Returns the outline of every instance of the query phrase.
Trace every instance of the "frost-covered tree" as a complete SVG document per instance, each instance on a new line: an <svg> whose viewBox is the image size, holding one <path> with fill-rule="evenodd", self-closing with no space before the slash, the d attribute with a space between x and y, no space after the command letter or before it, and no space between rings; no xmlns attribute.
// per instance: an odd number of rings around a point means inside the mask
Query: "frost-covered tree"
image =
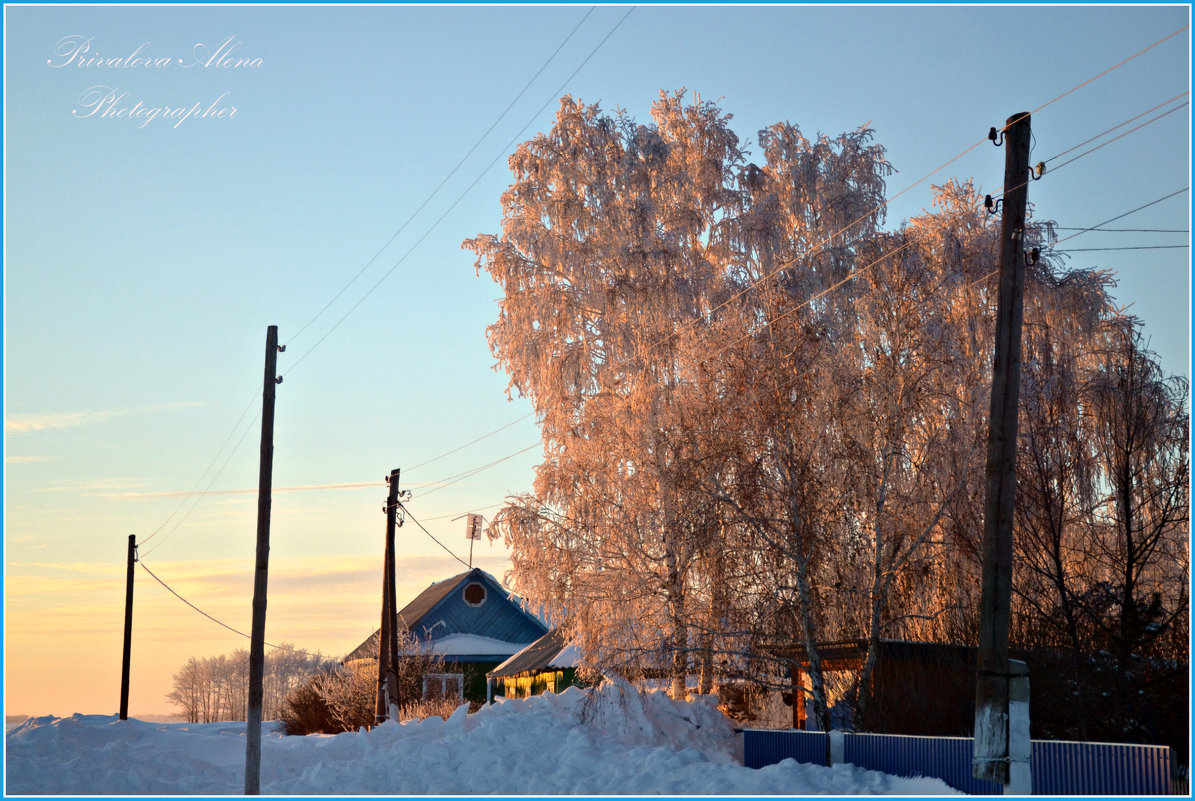
<svg viewBox="0 0 1195 801"><path fill-rule="evenodd" d="M589 617L624 622L629 633L643 619L654 619L665 633L673 693L683 696L686 665L685 585L693 550L680 536L683 502L678 477L684 445L672 436L684 377L676 359L678 336L710 311L713 288L729 262L728 226L740 201L732 173L742 159L737 139L719 108L696 97L690 104L682 93L662 94L653 107L651 125L638 125L623 112L609 117L598 107L563 98L553 129L521 146L509 160L516 181L503 196L502 236L483 235L464 243L505 291L498 320L488 331L492 349L511 378L511 389L531 399L541 422L546 459L537 471L535 503L552 512L499 516L498 526L506 531L522 590L564 609L589 604ZM558 583L554 564L538 570L542 560L556 558L563 547L573 553L572 579L585 574L585 596L576 582ZM575 618L578 637L591 646L618 647L606 623L599 641ZM617 586L601 579L602 572L614 568L623 575ZM623 595L631 584L637 597Z"/></svg>
<svg viewBox="0 0 1195 801"><path fill-rule="evenodd" d="M999 230L970 181L935 186L935 207L889 233L882 230L887 161L868 129L810 139L786 121L759 132L757 157L741 146L721 109L680 92L660 95L648 124L565 97L551 130L525 143L509 160L515 181L502 197L502 230L464 242L503 290L498 319L486 332L512 392L530 398L540 421L545 452L531 493L510 500L494 522L511 549L516 590L546 607L599 670L665 677L674 697L685 694L691 672L701 693L726 679L782 690L796 660L806 660L815 710L827 726L831 704L848 699L863 725L881 639L903 638L966 644L976 641L986 443ZM1027 642L1043 633L1078 654L1123 642L1124 665L1187 624L1187 596L1164 589L1189 563L1178 544L1187 527L1180 443L1187 435L1176 385L1157 376L1155 362L1127 357L1102 272L1064 273L1044 258L1027 273L1022 401L1024 494L1017 500L1015 633ZM848 688L829 687L817 644L842 638L864 642L866 658ZM1166 407L1165 423L1140 424L1141 435L1116 425ZM1049 245L1052 226L1030 221L1024 245Z"/></svg>
<svg viewBox="0 0 1195 801"><path fill-rule="evenodd" d="M1086 386L1085 400L1093 420L1092 432L1104 495L1097 508L1098 538L1090 556L1098 582L1085 600L1089 616L1114 656L1114 696L1113 713L1117 730L1133 735L1131 719L1140 686L1140 659L1153 655L1153 645L1189 612L1189 518L1190 442L1187 381L1180 377L1166 377L1144 344L1138 321L1128 318L1111 322L1107 348L1100 355L1100 364Z"/></svg>
<svg viewBox="0 0 1195 801"><path fill-rule="evenodd" d="M178 707L188 722L208 722L246 719L248 692L248 652L242 648L232 653L199 659L192 656L173 677L171 691L166 698ZM310 654L295 650L292 645L284 643L266 654L263 677L263 715L266 720L278 719L287 694L313 674L328 667L332 662L318 654Z"/></svg>

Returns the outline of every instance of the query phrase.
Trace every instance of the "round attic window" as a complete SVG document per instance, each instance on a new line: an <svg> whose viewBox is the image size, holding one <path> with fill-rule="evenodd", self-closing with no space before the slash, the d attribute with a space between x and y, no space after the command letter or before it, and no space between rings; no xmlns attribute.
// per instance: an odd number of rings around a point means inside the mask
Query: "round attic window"
<svg viewBox="0 0 1195 801"><path fill-rule="evenodd" d="M471 582L463 589L463 599L469 606L474 607L480 606L485 602L487 594L485 588L481 583L475 582Z"/></svg>

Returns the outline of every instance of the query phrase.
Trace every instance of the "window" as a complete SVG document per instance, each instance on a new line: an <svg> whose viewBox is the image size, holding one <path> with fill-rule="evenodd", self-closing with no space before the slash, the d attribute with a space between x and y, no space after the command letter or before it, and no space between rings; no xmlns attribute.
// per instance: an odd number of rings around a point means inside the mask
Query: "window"
<svg viewBox="0 0 1195 801"><path fill-rule="evenodd" d="M463 589L463 599L465 603L472 607L479 607L485 602L487 594L486 589L481 583L475 582L471 582Z"/></svg>
<svg viewBox="0 0 1195 801"><path fill-rule="evenodd" d="M430 673L423 676L423 699L432 701L445 699L463 701L463 674L451 673Z"/></svg>

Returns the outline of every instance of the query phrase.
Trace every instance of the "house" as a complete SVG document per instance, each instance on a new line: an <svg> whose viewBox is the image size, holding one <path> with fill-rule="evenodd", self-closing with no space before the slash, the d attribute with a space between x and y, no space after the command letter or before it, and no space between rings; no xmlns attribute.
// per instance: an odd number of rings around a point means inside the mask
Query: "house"
<svg viewBox="0 0 1195 801"><path fill-rule="evenodd" d="M478 704L487 701L486 673L547 633L547 627L537 618L523 609L520 600L507 591L492 575L478 568L432 584L398 612L399 633L412 635L419 650L436 656L443 663L443 672L423 675L421 691L424 699L452 697ZM378 658L381 631L377 631L344 658L345 663L357 659Z"/></svg>
<svg viewBox="0 0 1195 801"><path fill-rule="evenodd" d="M487 673L487 693L490 699L496 695L511 698L524 698L546 692L560 692L572 685L583 686L576 677L580 651L575 646L567 643L561 629L553 629Z"/></svg>

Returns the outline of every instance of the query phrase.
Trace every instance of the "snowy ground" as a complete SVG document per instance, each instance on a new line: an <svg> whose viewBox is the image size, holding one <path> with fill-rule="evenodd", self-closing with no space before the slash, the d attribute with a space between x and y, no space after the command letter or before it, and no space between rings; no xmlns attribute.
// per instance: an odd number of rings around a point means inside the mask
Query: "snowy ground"
<svg viewBox="0 0 1195 801"><path fill-rule="evenodd" d="M758 770L742 767L739 741L730 722L705 700L677 704L658 692L643 696L611 684L590 700L579 690L499 703L469 715L463 706L448 720L433 718L333 736L286 737L272 723L263 726L261 784L262 795L726 795L923 795L957 794L940 780L900 778L847 765L829 768L785 762ZM6 734L6 794L171 795L242 794L246 724L155 723L107 716L34 717Z"/></svg>

